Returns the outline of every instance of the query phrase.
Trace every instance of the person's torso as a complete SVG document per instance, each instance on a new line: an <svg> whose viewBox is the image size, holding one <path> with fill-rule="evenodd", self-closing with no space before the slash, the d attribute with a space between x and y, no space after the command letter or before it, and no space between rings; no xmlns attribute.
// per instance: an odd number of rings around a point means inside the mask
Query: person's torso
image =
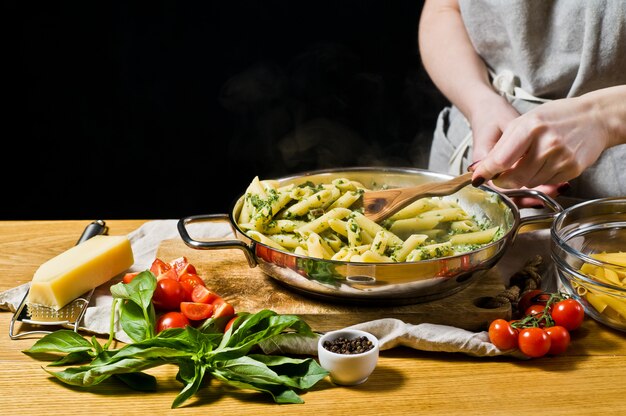
<svg viewBox="0 0 626 416"><path fill-rule="evenodd" d="M492 71L497 74L505 70L512 71L519 79L521 88L536 96L551 99L576 96L597 89L626 83L626 1L622 0L459 0L462 16L473 45Z"/></svg>

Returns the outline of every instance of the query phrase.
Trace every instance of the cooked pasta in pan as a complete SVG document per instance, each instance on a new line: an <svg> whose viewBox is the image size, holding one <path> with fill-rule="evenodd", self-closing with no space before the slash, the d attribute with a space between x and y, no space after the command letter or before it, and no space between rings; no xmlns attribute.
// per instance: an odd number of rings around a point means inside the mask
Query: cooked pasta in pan
<svg viewBox="0 0 626 416"><path fill-rule="evenodd" d="M457 203L452 200L436 197L419 199L379 224L366 217L358 203L366 189L361 183L344 178L336 179L330 183L316 184L308 182L301 185L279 185L276 181L264 180L255 177L247 189L237 222L239 226L250 238L276 249L317 258L356 262L412 262L455 255L476 249L501 237L503 231L484 220L479 220L471 216Z"/></svg>

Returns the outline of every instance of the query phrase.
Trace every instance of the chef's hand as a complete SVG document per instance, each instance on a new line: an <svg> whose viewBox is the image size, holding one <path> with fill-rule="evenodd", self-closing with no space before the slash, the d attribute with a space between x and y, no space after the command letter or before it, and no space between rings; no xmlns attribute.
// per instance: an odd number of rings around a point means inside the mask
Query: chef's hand
<svg viewBox="0 0 626 416"><path fill-rule="evenodd" d="M480 161L487 156L501 137L507 126L520 115L514 107L503 97L494 92L478 103L472 109L469 120L472 129L473 141L472 159L475 161Z"/></svg>
<svg viewBox="0 0 626 416"><path fill-rule="evenodd" d="M470 120L473 136L473 145L472 158L476 161L480 161L487 156L501 137L509 124L520 116L516 109L504 98L494 93L493 96L489 97L482 101L478 107L472 113ZM533 189L543 192L543 193L555 198L559 193L564 192L569 186L568 184L561 184L557 185L541 185ZM524 197L522 198L513 198L514 202L521 208L539 208L543 206L542 201L536 198L530 197ZM490 180L487 185L499 191L506 191L506 189L497 186ZM474 170L477 166L479 162L476 162L470 166L470 170ZM529 189L523 187L520 189Z"/></svg>
<svg viewBox="0 0 626 416"><path fill-rule="evenodd" d="M606 148L626 141L626 132L618 121L626 112L626 85L601 90L578 97L556 100L542 105L514 119L505 127L502 136L484 158L474 166L474 181L493 180L494 185L508 189L515 189L524 186L531 188L546 184L561 184L578 176L588 167L592 165Z"/></svg>

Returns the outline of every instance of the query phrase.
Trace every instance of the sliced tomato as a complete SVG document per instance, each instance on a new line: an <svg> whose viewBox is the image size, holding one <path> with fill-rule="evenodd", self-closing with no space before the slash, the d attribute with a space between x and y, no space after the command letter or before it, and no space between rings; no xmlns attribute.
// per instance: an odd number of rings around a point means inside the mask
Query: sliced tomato
<svg viewBox="0 0 626 416"><path fill-rule="evenodd" d="M157 280L168 278L169 279L178 280L178 276L175 270L172 268L159 275L155 276L157 277Z"/></svg>
<svg viewBox="0 0 626 416"><path fill-rule="evenodd" d="M196 268L191 264L185 256L181 256L173 260L169 263L176 271L179 277L185 273L197 274Z"/></svg>
<svg viewBox="0 0 626 416"><path fill-rule="evenodd" d="M196 285L193 289L191 296L191 300L194 302L209 304L213 303L214 300L219 297L216 293L212 291L203 285Z"/></svg>
<svg viewBox="0 0 626 416"><path fill-rule="evenodd" d="M179 278L179 282L183 287L185 291L186 295L186 301L192 301L192 293L194 289L197 285L206 286L204 280L198 276L199 275L186 273Z"/></svg>
<svg viewBox="0 0 626 416"><path fill-rule="evenodd" d="M234 315L226 324L224 330L224 332L227 332L232 326L234 322L238 317L238 316Z"/></svg>
<svg viewBox="0 0 626 416"><path fill-rule="evenodd" d="M150 268L150 271L157 277L171 269L172 269L172 266L158 258L155 258Z"/></svg>
<svg viewBox="0 0 626 416"><path fill-rule="evenodd" d="M180 305L181 312L189 319L193 321L203 320L209 318L213 315L214 309L214 305L210 304L194 302L181 302Z"/></svg>
<svg viewBox="0 0 626 416"><path fill-rule="evenodd" d="M126 284L130 283L140 272L127 272L123 277L122 281Z"/></svg>
<svg viewBox="0 0 626 416"><path fill-rule="evenodd" d="M235 311L233 306L229 303L224 301L221 303L217 304L213 304L214 308L213 315L214 318L225 317L231 316L235 315Z"/></svg>

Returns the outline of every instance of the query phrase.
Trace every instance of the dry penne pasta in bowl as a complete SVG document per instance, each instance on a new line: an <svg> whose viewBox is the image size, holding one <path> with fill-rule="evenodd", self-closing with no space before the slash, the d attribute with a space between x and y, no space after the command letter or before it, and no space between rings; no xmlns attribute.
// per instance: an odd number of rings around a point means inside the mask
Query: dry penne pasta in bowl
<svg viewBox="0 0 626 416"><path fill-rule="evenodd" d="M376 301L404 304L425 301L449 295L463 288L495 264L501 257L517 231L527 220L521 219L517 208L507 195L485 187L476 188L469 186L449 196L420 198L379 224L363 215L362 195L365 190L418 185L427 181L444 181L450 179L449 175L413 168L377 168L357 167L338 170L320 170L277 179L253 178L229 214L200 215L180 219L179 230L182 238L188 246L199 249L236 248L243 250L251 266L259 266L265 273L298 291L324 298L339 298L350 301L370 303ZM190 236L186 227L189 223L201 221L229 221L236 239L222 241L199 241ZM529 222L552 221L552 214L530 218ZM538 194L558 212L561 206L544 195Z"/></svg>
<svg viewBox="0 0 626 416"><path fill-rule="evenodd" d="M586 313L599 322L619 330L626 331L626 198L605 198L586 202L564 210L556 219L552 228L552 257L556 266L556 271L563 289L582 302L586 309Z"/></svg>

